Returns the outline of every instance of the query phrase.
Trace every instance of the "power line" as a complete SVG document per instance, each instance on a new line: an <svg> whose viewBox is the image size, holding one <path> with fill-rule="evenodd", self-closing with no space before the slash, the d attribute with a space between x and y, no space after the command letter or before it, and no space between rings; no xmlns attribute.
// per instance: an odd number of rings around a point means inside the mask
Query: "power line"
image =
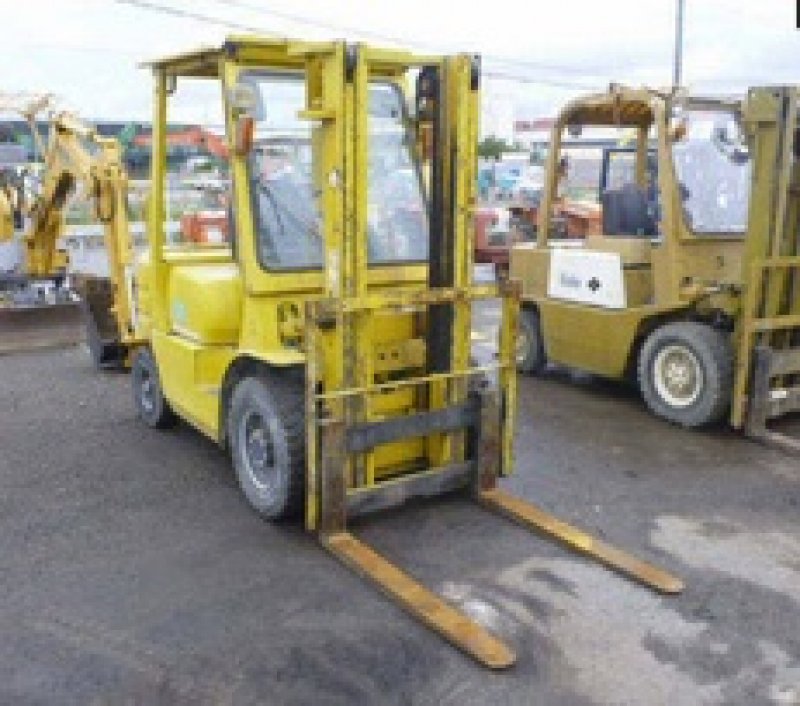
<svg viewBox="0 0 800 706"><path fill-rule="evenodd" d="M273 16L288 21L330 31L339 32L367 37L396 44L410 44L403 38L361 29L346 25L333 24L311 18L273 9L268 9L261 6L239 0L206 0L219 5L231 7L236 7L250 11ZM416 46L432 48L428 45L415 41Z"/></svg>
<svg viewBox="0 0 800 706"><path fill-rule="evenodd" d="M208 24L212 24L230 29L252 33L260 33L275 37L281 36L263 28L227 20L221 18L182 9L147 0L112 0L118 4L126 5L179 18L192 20Z"/></svg>
<svg viewBox="0 0 800 706"><path fill-rule="evenodd" d="M217 16L183 9L150 0L113 0L118 4L126 5L153 12L235 30L266 35L279 38L285 36L266 29L262 26L251 25L224 19ZM254 11L261 11L291 22L301 23L330 31L342 31L396 44L435 48L431 45L412 41L408 42L402 38L328 23L274 10L265 10L237 0L226 0L224 4ZM592 90L596 85L546 79L503 71L486 70L483 75L487 77L535 85L539 85L576 90ZM512 60L488 56L484 56L489 62L512 64ZM210 0L214 2L223 2L223 0ZM537 66L531 63L531 67Z"/></svg>
<svg viewBox="0 0 800 706"><path fill-rule="evenodd" d="M264 7L245 0L204 0L225 7L236 7L256 13L270 15L293 22L336 32L343 32L353 35L358 35L405 46L415 46L422 49L440 51L442 46L405 37L366 30L348 25L326 22L296 14ZM483 58L492 63L565 73L584 73L581 69L537 62L518 58L489 54L482 54Z"/></svg>
<svg viewBox="0 0 800 706"><path fill-rule="evenodd" d="M529 77L493 70L483 71L483 76L496 79L512 81L520 83L546 86L556 88L561 88L585 91L591 91L598 90L599 83L592 84L586 83L566 82L554 80L552 81L534 77Z"/></svg>
<svg viewBox="0 0 800 706"><path fill-rule="evenodd" d="M244 0L205 0L219 5L236 7L257 13L271 15L288 21L315 27L335 32L342 32L349 34L405 46L410 46L425 50L441 51L442 46L405 37L376 32L345 25L330 23L299 15L273 9L268 9ZM484 61L493 64L564 73L584 73L578 68L539 63L528 60L483 53L482 57ZM543 80L541 85L555 85L564 87L585 89L585 85ZM534 82L527 79L521 79L528 82Z"/></svg>

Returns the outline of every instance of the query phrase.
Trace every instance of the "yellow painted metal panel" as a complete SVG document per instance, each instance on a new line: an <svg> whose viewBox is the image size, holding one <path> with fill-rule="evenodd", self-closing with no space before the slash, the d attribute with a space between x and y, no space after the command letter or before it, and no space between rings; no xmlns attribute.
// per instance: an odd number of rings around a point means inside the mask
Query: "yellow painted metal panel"
<svg viewBox="0 0 800 706"><path fill-rule="evenodd" d="M151 341L158 365L160 379L165 397L173 408L201 431L215 441L219 439L219 421L220 387L225 370L235 354L234 348L203 346L177 335L154 332Z"/></svg>
<svg viewBox="0 0 800 706"><path fill-rule="evenodd" d="M540 317L548 360L605 376L619 379L624 376L636 333L640 324L651 312L644 308L621 310L612 310L553 300L544 299L539 302Z"/></svg>
<svg viewBox="0 0 800 706"><path fill-rule="evenodd" d="M238 344L241 326L242 288L239 267L233 263L223 264L173 267L170 274L169 289L169 299L172 330L199 343L212 345L221 344Z"/></svg>

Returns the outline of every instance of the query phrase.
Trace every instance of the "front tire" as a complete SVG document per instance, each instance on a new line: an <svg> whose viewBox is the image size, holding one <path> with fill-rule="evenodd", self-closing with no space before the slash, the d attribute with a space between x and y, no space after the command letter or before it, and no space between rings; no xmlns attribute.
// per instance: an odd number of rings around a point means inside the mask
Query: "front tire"
<svg viewBox="0 0 800 706"><path fill-rule="evenodd" d="M729 336L704 324L693 322L677 322L659 327L648 336L641 350L638 363L638 376L641 393L647 405L654 414L682 426L692 428L707 426L720 422L730 407L733 381L733 356Z"/></svg>
<svg viewBox="0 0 800 706"><path fill-rule="evenodd" d="M531 374L537 374L544 370L546 363L546 358L541 331L540 318L538 312L532 309L524 309L520 311L517 344L517 369L521 372Z"/></svg>
<svg viewBox="0 0 800 706"><path fill-rule="evenodd" d="M132 364L131 373L134 401L138 415L150 428L165 429L175 426L177 418L175 414L164 397L161 385L156 363L151 351L147 347L142 347L135 353Z"/></svg>
<svg viewBox="0 0 800 706"><path fill-rule="evenodd" d="M304 400L301 386L276 374L268 377L248 377L238 382L232 394L228 419L228 435L233 462L241 489L249 503L264 518L274 521L284 519L297 513L302 505L305 481L305 439Z"/></svg>

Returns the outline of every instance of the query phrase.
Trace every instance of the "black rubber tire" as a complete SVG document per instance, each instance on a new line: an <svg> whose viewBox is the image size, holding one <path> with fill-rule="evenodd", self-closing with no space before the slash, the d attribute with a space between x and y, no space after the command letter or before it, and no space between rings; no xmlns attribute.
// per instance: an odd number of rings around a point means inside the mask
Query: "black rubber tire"
<svg viewBox="0 0 800 706"><path fill-rule="evenodd" d="M155 360L149 348L141 347L134 354L131 370L132 389L134 398L134 402L139 418L151 428L164 429L174 427L178 419L163 394L157 367Z"/></svg>
<svg viewBox="0 0 800 706"><path fill-rule="evenodd" d="M733 383L733 353L729 335L704 324L695 322L677 322L663 325L652 332L645 341L640 352L638 363L638 378L640 391L647 405L654 414L676 424L690 428L709 426L720 422L729 410ZM698 363L702 372L702 384L696 399L686 406L676 406L664 398L657 390L655 365L659 352L668 346L679 346L688 349Z"/></svg>
<svg viewBox="0 0 800 706"><path fill-rule="evenodd" d="M526 308L521 310L519 316L519 329L518 333L520 345L524 347L519 352L517 358L517 367L518 371L529 374L537 374L543 371L546 365L546 358L541 331L539 313L533 309Z"/></svg>
<svg viewBox="0 0 800 706"><path fill-rule="evenodd" d="M266 519L276 521L295 516L300 511L305 493L305 411L302 385L278 374L268 376L248 377L238 382L232 393L228 417L228 438L232 457L241 490L253 509ZM268 435L264 455L272 460L271 468L261 472L267 477L258 478L246 450L246 442L248 418Z"/></svg>

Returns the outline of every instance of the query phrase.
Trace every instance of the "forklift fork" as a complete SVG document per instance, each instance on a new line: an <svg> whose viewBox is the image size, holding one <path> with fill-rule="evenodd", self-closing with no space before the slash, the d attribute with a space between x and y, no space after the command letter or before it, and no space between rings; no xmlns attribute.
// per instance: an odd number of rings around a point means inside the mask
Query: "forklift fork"
<svg viewBox="0 0 800 706"><path fill-rule="evenodd" d="M346 524L351 516L396 505L411 497L433 497L455 490L467 491L478 503L558 540L656 590L671 594L682 590L681 581L497 489L498 478L511 472L516 395L516 334L520 292L517 282L476 285L472 272L474 192L476 181L480 71L479 58L465 55L418 63L416 110L420 151L430 156L427 270L412 278L388 287L370 267L368 240L370 172L368 119L370 66L381 76L394 63L408 70L408 55L348 48L345 86L340 94L329 80L309 80L309 105L336 105L338 109L323 114L321 174L341 174L354 165L354 179L344 179L344 189L326 188L326 292L322 298L306 300L303 342L306 361L306 526L333 555L365 577L415 617L483 665L498 670L515 663L514 651L496 636L412 578L350 533ZM470 364L471 316L475 300L500 299L502 310L497 360L481 367ZM343 134L352 138L344 150L337 149ZM343 57L332 57L332 71L339 70Z"/></svg>
<svg viewBox="0 0 800 706"><path fill-rule="evenodd" d="M503 669L515 664L515 654L506 644L397 567L347 531L343 531L321 536L322 545L346 565L371 581L405 610L460 649L482 664L492 669Z"/></svg>
<svg viewBox="0 0 800 706"><path fill-rule="evenodd" d="M321 488L312 483L312 492L319 492L321 510L316 530L322 545L338 559L374 584L401 607L478 662L491 669L503 669L515 664L515 652L504 642L373 550L346 529L346 517L398 504L411 497L436 495L458 489L468 489L478 503L552 539L660 593L675 594L683 590L683 582L675 576L610 545L551 515L535 505L507 493L497 487L500 467L500 408L497 391L485 389L471 395L471 404L404 417L402 422L375 422L352 427L349 433L345 424L330 420L321 421L321 445L326 451L320 462ZM374 488L345 489L344 458L349 451L366 449L373 442L400 439L404 432L414 436L432 430L456 431L459 427L472 435L473 458L467 462L410 474L378 484Z"/></svg>

